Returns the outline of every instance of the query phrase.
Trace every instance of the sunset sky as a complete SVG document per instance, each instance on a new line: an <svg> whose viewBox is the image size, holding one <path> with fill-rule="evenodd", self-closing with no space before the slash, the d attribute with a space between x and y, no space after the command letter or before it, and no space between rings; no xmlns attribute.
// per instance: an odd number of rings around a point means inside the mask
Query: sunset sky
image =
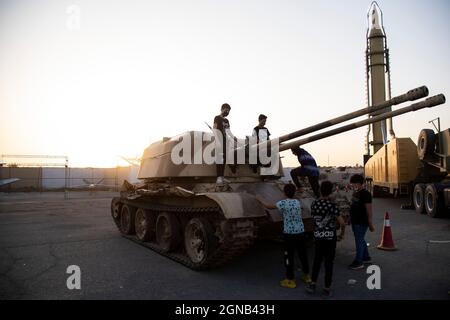
<svg viewBox="0 0 450 320"><path fill-rule="evenodd" d="M229 117L233 133L238 136L250 135L260 113L268 115L267 126L274 137L364 107L366 102L365 75L365 57L367 14L371 1L354 0L334 1L263 1L259 0L221 1L93 1L47 1L0 1L0 154L49 154L68 155L71 166L113 166L126 164L118 156L139 157L149 143L190 130L208 131L205 121L211 125L223 102L228 102L232 108ZM391 58L393 97L421 85L427 85L431 95L442 93L450 97L450 19L450 1L380 0ZM363 162L365 127L304 146L322 165L354 165ZM432 128L428 121L440 116L442 128L450 127L450 111L447 104L394 118L394 127L398 137L411 137L415 142L421 128ZM284 152L284 166L293 166L297 163L290 152Z"/></svg>

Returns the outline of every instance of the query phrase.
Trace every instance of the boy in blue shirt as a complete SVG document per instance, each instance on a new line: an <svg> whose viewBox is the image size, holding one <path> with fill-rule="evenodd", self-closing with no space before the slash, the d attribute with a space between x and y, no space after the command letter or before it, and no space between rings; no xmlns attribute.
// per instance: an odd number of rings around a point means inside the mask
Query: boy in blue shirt
<svg viewBox="0 0 450 320"><path fill-rule="evenodd" d="M292 153L296 156L301 166L294 169L290 171L291 179L300 190L302 186L298 178L299 177L308 177L308 180L315 195L317 199L320 197L319 176L319 170L316 162L312 155L304 149L299 147L291 149Z"/></svg>
<svg viewBox="0 0 450 320"><path fill-rule="evenodd" d="M304 225L302 219L300 200L293 198L297 188L292 184L288 184L284 186L284 193L287 198L279 201L275 204L265 203L263 199L257 198L265 208L270 209L278 209L282 215L283 221L283 235L285 251L284 252L284 258L286 270L286 279L280 281L280 285L287 288L296 288L296 284L294 272L294 252L297 250L302 267L303 275L302 279L305 282L310 284L311 280L309 273L309 267L307 255L306 240L304 233Z"/></svg>

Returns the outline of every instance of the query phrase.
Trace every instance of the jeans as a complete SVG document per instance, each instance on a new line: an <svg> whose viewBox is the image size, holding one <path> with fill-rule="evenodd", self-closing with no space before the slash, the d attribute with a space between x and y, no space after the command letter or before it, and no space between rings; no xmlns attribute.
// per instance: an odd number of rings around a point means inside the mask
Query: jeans
<svg viewBox="0 0 450 320"><path fill-rule="evenodd" d="M368 225L362 225L352 224L352 229L354 234L355 240L356 250L356 254L355 261L359 263L361 263L365 260L366 260L370 258L368 251L367 244L364 238L366 233L368 229Z"/></svg>
<svg viewBox="0 0 450 320"><path fill-rule="evenodd" d="M325 274L325 288L330 288L332 282L333 268L333 264L335 256L336 246L336 240L329 240L315 239L315 250L314 261L312 271L312 282L317 282L317 280L322 262L324 260Z"/></svg>
<svg viewBox="0 0 450 320"><path fill-rule="evenodd" d="M284 242L284 259L286 270L286 278L291 280L295 279L294 270L294 254L296 250L301 261L302 270L304 274L309 274L309 266L307 254L306 237L304 233L300 234L283 234Z"/></svg>
<svg viewBox="0 0 450 320"><path fill-rule="evenodd" d="M320 196L319 176L314 176L308 175L308 172L301 166L291 170L290 173L292 179L295 185L299 188L302 186L298 178L299 177L308 177L309 184L310 184L313 191L316 197L319 198Z"/></svg>
<svg viewBox="0 0 450 320"><path fill-rule="evenodd" d="M230 164L228 163L227 156L226 140L224 140L223 143L218 145L217 148L218 150L222 151L222 152L221 156L220 154L216 156L216 173L217 177L223 177L224 175L225 170L225 166L228 165L232 173L236 172L237 157L237 153L235 150L234 155L234 162ZM222 163L219 163L220 159Z"/></svg>

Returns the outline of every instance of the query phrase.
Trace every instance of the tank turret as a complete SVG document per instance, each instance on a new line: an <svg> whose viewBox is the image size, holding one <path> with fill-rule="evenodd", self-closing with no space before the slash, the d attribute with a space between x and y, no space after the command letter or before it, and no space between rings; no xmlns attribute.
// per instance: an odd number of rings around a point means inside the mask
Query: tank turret
<svg viewBox="0 0 450 320"><path fill-rule="evenodd" d="M210 132L189 131L171 138L166 138L151 145L145 150L141 160L141 165L138 176L139 179L148 179L159 180L167 178L173 179L182 178L205 178L210 177L215 178L216 174L214 161L207 161L205 151L214 150L214 135ZM374 112L409 101L413 101L428 96L428 90L425 85L414 89L369 108L362 108L358 110L279 137L258 145L245 145L244 141L241 146L234 149L241 152L246 160L237 163L237 173L232 173L228 168L226 173L227 177L252 177L259 178L259 174L255 174L251 168L240 164L250 164L248 152L258 153L258 148L270 148L273 140L280 144L280 151L284 151L297 142L282 143L299 137ZM356 128L354 124L343 131L333 131L329 136ZM281 165L277 171L272 173L273 176L283 176ZM365 123L373 123L368 118ZM317 140L326 137L322 135ZM252 163L256 163L256 157Z"/></svg>

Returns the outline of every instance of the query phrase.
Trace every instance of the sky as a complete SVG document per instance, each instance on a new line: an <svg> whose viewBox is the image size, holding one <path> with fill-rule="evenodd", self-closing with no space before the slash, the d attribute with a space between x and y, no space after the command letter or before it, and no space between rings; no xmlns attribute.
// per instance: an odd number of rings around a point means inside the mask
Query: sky
<svg viewBox="0 0 450 320"><path fill-rule="evenodd" d="M240 137L250 135L260 113L268 115L267 126L274 137L359 109L366 106L365 57L367 14L371 1L353 0L287 1L236 0L224 1L99 1L50 1L0 0L0 154L24 154L67 155L71 166L111 167L124 164L120 157L139 157L150 143L191 130L209 131L205 121L211 124L224 102L231 104L229 119L233 133ZM380 0L390 54L392 90L393 96L422 85L427 85L431 95L442 93L450 95L449 1ZM319 165L353 165L362 163L366 131L365 127L303 146L316 158ZM440 117L442 129L450 126L450 111L446 105L403 115L393 119L396 137L411 137L415 142L421 128L431 128L430 120ZM296 159L288 152L283 152L283 166L296 166Z"/></svg>

